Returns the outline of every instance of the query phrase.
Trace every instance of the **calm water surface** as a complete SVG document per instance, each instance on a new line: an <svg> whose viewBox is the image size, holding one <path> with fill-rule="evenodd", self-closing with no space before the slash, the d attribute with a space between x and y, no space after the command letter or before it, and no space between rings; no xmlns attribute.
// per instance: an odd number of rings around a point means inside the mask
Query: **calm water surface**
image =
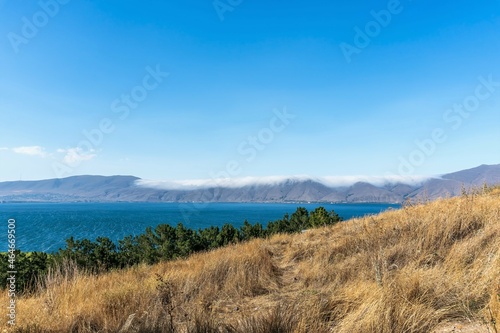
<svg viewBox="0 0 500 333"><path fill-rule="evenodd" d="M299 206L306 207L310 212L319 206L323 206L329 211L333 209L344 219L371 214L375 214L390 208L399 208L399 205L389 204L287 204L237 203L185 204L179 203L5 203L0 205L0 218L4 226L4 240L0 240L0 251L7 251L7 220L11 218L16 219L16 246L23 251L46 251L51 252L65 246L65 240L73 235L76 239L87 238L94 240L98 236L108 237L114 241L121 240L124 236L142 234L147 227L166 223L174 226L181 222L188 228L198 229L213 226L220 226L228 222L239 228L246 219L251 223L259 222L264 224L282 218L286 212L291 215Z"/></svg>

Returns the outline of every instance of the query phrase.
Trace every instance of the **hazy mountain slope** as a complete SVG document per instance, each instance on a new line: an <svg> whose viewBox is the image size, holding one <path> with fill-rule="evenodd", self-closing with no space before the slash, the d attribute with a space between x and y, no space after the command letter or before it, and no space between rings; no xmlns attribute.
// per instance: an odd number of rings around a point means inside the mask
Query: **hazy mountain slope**
<svg viewBox="0 0 500 333"><path fill-rule="evenodd" d="M400 202L403 200L403 196L399 194L392 192L385 188L377 187L371 184L359 182L350 187L346 192L346 200L344 201L351 202Z"/></svg>
<svg viewBox="0 0 500 333"><path fill-rule="evenodd" d="M427 180L420 188L413 191L408 194L409 197L418 197L434 199L438 197L455 196L461 194L462 188L469 189L472 187L479 187L485 184L490 185L500 184L500 165L481 165L481 166L443 175L439 178Z"/></svg>
<svg viewBox="0 0 500 333"><path fill-rule="evenodd" d="M482 185L485 183L492 185L500 183L500 165L481 165L481 166L474 168L460 171L448 174L442 176L443 179L447 179L475 185Z"/></svg>
<svg viewBox="0 0 500 333"><path fill-rule="evenodd" d="M449 197L459 195L461 191L463 185L469 187L470 187L470 184L456 180L442 179L431 179L426 181L422 186L409 193L407 197L413 198L417 198L432 199L440 197Z"/></svg>
<svg viewBox="0 0 500 333"><path fill-rule="evenodd" d="M57 201L78 200L95 198L98 200L111 200L109 201L119 200L123 194L126 194L126 190L135 187L135 181L140 178L129 176L112 176L108 177L102 176L75 176L66 178L35 181L24 181L4 182L0 183L0 199L12 198L12 200L29 200L30 198L36 201L43 200L43 197L51 196L58 197Z"/></svg>

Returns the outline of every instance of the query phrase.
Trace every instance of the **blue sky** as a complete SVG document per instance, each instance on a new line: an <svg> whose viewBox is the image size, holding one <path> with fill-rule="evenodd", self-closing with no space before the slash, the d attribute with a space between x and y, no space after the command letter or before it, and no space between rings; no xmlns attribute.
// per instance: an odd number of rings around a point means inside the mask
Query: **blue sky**
<svg viewBox="0 0 500 333"><path fill-rule="evenodd" d="M166 180L306 175L316 177L335 176L434 175L485 164L500 163L500 1L489 0L441 2L429 1L288 1L284 3L254 0L112 1L49 0L34 1L0 0L0 180L43 179L83 174L126 175Z"/></svg>

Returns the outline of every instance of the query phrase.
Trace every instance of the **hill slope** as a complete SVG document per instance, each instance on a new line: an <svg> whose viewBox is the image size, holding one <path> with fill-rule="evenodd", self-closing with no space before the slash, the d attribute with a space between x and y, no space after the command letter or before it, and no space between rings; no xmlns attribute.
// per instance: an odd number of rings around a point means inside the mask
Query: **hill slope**
<svg viewBox="0 0 500 333"><path fill-rule="evenodd" d="M194 188L178 188L146 181L130 176L77 176L61 179L33 181L0 182L0 201L49 201L54 202L77 201L112 201L189 202L351 202L367 202L400 203L413 198L425 198L434 199L442 197L459 195L463 186L465 187L500 184L500 165L483 165L478 167L432 178L418 185L398 183L376 184L365 182L356 182L339 186L312 179L285 179L270 183L253 183L242 186L229 186Z"/></svg>
<svg viewBox="0 0 500 333"><path fill-rule="evenodd" d="M403 332L492 332L499 330L500 314L500 189L479 195L469 195L410 206L373 217L352 220L327 228L309 230L301 234L277 236L267 240L257 240L193 256L187 259L151 266L144 266L97 276L88 276L67 268L67 274L54 274L49 280L49 287L36 295L24 297L17 301L18 322L21 327L38 327L40 332L187 332L237 332L364 332L382 333ZM7 294L0 296L1 304L7 304Z"/></svg>

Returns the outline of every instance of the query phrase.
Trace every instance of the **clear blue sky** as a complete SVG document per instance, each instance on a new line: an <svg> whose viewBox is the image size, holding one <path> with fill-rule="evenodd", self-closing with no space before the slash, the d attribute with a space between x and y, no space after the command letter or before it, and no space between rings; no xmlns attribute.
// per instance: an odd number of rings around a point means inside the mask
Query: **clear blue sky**
<svg viewBox="0 0 500 333"><path fill-rule="evenodd" d="M0 180L41 179L83 174L134 175L148 179L194 179L225 175L233 177L284 175L308 175L313 176L438 174L480 165L500 163L500 0L414 1L287 1L283 3L257 0L108 1L54 0L29 1L0 0ZM82 132L92 131L91 141Z"/></svg>

